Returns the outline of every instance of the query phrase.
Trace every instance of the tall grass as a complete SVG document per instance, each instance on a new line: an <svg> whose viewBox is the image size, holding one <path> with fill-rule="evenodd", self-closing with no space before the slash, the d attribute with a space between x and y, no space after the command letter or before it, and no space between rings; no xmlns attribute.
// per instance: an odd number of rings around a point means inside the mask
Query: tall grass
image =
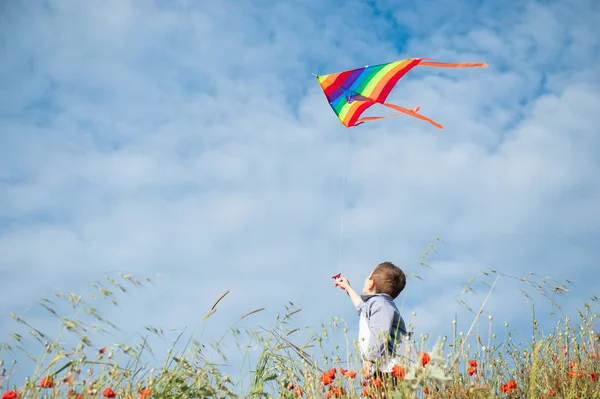
<svg viewBox="0 0 600 399"><path fill-rule="evenodd" d="M475 315L467 333L458 332L456 321L450 329L453 333L441 337L432 345L427 334L411 337L411 345L419 355L417 362L396 370L395 376L385 380L362 381L359 372L361 363L356 340L349 336L345 320L335 317L316 331L306 327L297 327L290 323L300 310L292 303L284 305L284 313L278 315L271 328L238 329L238 323L264 310L256 309L241 316L219 339L209 342L194 334L180 333L167 351L162 362L148 363L146 354L156 360L148 338L152 335L165 337L161 328L147 326L136 343L95 346L90 337L97 336L103 340L118 327L101 315L97 302L106 301L118 307L117 291L123 293L132 287L140 288L151 279L139 279L123 274L94 283L95 293L87 296L58 292L51 298L42 298L37 305L56 318L58 332L52 336L37 328L22 315L10 314L15 323L14 333L0 347L0 390L4 398L88 398L92 397L143 398L256 398L281 397L285 398L358 397L389 398L600 398L600 387L597 380L600 336L593 328L597 315L598 297L592 297L573 318L555 313L555 326L551 332L541 331L532 305L531 333L525 338L506 323L501 334L494 331L493 316L480 320L486 303L499 279L515 279L548 299L560 311L560 306L554 299L567 293L567 285L531 273L525 278L506 275L494 270L483 272L489 291L478 311L472 310L462 298L457 299ZM237 377L229 376L222 364L227 361L224 344L226 336L237 342L242 356ZM14 375L17 366L26 361L32 368L24 380L16 381ZM221 301L227 301L228 290L205 313L202 323L207 323L215 314ZM436 249L430 245L420 266L427 267L426 256ZM472 278L461 294L473 291ZM531 298L524 288L523 294Z"/></svg>

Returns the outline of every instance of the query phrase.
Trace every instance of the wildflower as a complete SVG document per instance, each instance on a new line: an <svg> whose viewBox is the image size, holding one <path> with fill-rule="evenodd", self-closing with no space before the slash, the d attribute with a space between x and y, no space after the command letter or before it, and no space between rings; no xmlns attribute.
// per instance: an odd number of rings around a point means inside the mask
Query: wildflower
<svg viewBox="0 0 600 399"><path fill-rule="evenodd" d="M9 391L7 391L3 394L2 399L16 399L19 397L17 392L13 390Z"/></svg>
<svg viewBox="0 0 600 399"><path fill-rule="evenodd" d="M54 381L52 377L50 376L46 376L41 380L40 385L40 387L45 388L53 388L54 386Z"/></svg>
<svg viewBox="0 0 600 399"><path fill-rule="evenodd" d="M469 360L468 363L470 367L475 368L478 366L477 361L475 360Z"/></svg>
<svg viewBox="0 0 600 399"><path fill-rule="evenodd" d="M83 397L75 391L73 390L69 390L67 393L68 398L73 399L83 399Z"/></svg>
<svg viewBox="0 0 600 399"><path fill-rule="evenodd" d="M375 398L374 392L373 394L370 389L366 388L364 388L361 393L361 395L362 397Z"/></svg>
<svg viewBox="0 0 600 399"><path fill-rule="evenodd" d="M569 361L569 368L573 369L574 368L576 367L576 363L573 361Z"/></svg>
<svg viewBox="0 0 600 399"><path fill-rule="evenodd" d="M378 388L382 387L383 383L383 382L380 377L378 377L371 381L371 383L372 385Z"/></svg>
<svg viewBox="0 0 600 399"><path fill-rule="evenodd" d="M468 375L471 376L474 374L476 374L477 370L476 367L470 367L468 370Z"/></svg>
<svg viewBox="0 0 600 399"><path fill-rule="evenodd" d="M324 385L326 385L330 384L333 380L333 379L328 373L324 373L320 378Z"/></svg>
<svg viewBox="0 0 600 399"><path fill-rule="evenodd" d="M590 377L592 381L596 381L597 380L597 376L595 372L591 372L593 373L590 373Z"/></svg>
<svg viewBox="0 0 600 399"><path fill-rule="evenodd" d="M554 391L550 390L548 393L549 396L554 397L556 396L556 393Z"/></svg>
<svg viewBox="0 0 600 399"><path fill-rule="evenodd" d="M355 371L351 370L340 369L341 372L343 376L349 379L353 379L355 378L357 374Z"/></svg>
<svg viewBox="0 0 600 399"><path fill-rule="evenodd" d="M429 387L425 387L423 391L426 395L430 393L429 389L427 388Z"/></svg>
<svg viewBox="0 0 600 399"><path fill-rule="evenodd" d="M150 397L151 397L152 394L150 389L145 388L140 391L140 398L138 399L146 399Z"/></svg>
<svg viewBox="0 0 600 399"><path fill-rule="evenodd" d="M297 398L302 397L303 393L302 388L300 386L296 386L294 390L294 397Z"/></svg>
<svg viewBox="0 0 600 399"><path fill-rule="evenodd" d="M104 354L107 350L108 348L106 347L101 348L98 352L100 354Z"/></svg>
<svg viewBox="0 0 600 399"><path fill-rule="evenodd" d="M506 383L502 385L502 392L505 393L509 392L518 388L516 381L512 380L511 380Z"/></svg>
<svg viewBox="0 0 600 399"><path fill-rule="evenodd" d="M421 361L423 367L431 361L430 355L428 353L422 352L419 355L419 357Z"/></svg>
<svg viewBox="0 0 600 399"><path fill-rule="evenodd" d="M344 387L331 385L329 388L329 392L327 394L327 398L338 397L342 397L344 394L345 393L343 388Z"/></svg>
<svg viewBox="0 0 600 399"><path fill-rule="evenodd" d="M108 387L104 389L102 393L103 396L109 398L115 398L116 396L115 392L109 387Z"/></svg>
<svg viewBox="0 0 600 399"><path fill-rule="evenodd" d="M400 366L396 365L392 368L393 377L398 378L403 381L406 375L406 372L404 368Z"/></svg>

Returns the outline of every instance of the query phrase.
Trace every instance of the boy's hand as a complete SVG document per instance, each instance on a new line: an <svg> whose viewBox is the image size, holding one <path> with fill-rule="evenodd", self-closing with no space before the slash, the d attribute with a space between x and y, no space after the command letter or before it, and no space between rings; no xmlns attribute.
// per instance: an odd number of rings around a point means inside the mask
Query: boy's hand
<svg viewBox="0 0 600 399"><path fill-rule="evenodd" d="M373 363L368 360L364 360L360 371L363 379L368 380L372 377L372 369Z"/></svg>
<svg viewBox="0 0 600 399"><path fill-rule="evenodd" d="M337 278L334 283L335 286L339 286L342 289L347 292L351 289L351 286L349 282L346 278L342 277Z"/></svg>

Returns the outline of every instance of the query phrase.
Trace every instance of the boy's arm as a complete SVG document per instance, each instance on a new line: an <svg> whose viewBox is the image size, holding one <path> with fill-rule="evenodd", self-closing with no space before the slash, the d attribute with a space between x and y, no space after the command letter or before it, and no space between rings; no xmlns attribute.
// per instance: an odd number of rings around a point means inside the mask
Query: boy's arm
<svg viewBox="0 0 600 399"><path fill-rule="evenodd" d="M336 286L338 286L348 294L354 306L358 310L360 305L364 303L361 297L351 286L348 280L343 277L341 277L335 281Z"/></svg>

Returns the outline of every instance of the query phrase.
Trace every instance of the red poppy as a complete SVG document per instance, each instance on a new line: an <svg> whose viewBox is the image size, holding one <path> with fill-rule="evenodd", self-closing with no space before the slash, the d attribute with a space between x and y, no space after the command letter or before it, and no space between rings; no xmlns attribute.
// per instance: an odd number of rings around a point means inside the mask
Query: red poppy
<svg viewBox="0 0 600 399"><path fill-rule="evenodd" d="M337 279L341 277L341 273L339 273L337 274L333 276L332 275L332 279L336 280Z"/></svg>
<svg viewBox="0 0 600 399"><path fill-rule="evenodd" d="M328 373L324 373L320 378L324 385L326 385L330 384L333 380L333 379Z"/></svg>
<svg viewBox="0 0 600 399"><path fill-rule="evenodd" d="M592 372L590 375L590 377L592 381L596 381L597 380L597 376L595 372Z"/></svg>
<svg viewBox="0 0 600 399"><path fill-rule="evenodd" d="M374 392L373 394L370 389L366 388L364 388L361 393L361 395L362 397L375 398Z"/></svg>
<svg viewBox="0 0 600 399"><path fill-rule="evenodd" d="M474 374L476 374L477 370L476 367L470 367L468 370L468 375L471 376Z"/></svg>
<svg viewBox="0 0 600 399"><path fill-rule="evenodd" d="M298 398L301 397L302 397L303 393L302 388L300 386L296 386L294 390L294 397Z"/></svg>
<svg viewBox="0 0 600 399"><path fill-rule="evenodd" d="M429 389L426 387L425 387L423 392L425 393L423 394L427 394L426 395L430 393Z"/></svg>
<svg viewBox="0 0 600 399"><path fill-rule="evenodd" d="M18 397L19 397L17 392L13 390L9 391L8 391L3 394L2 399L18 399Z"/></svg>
<svg viewBox="0 0 600 399"><path fill-rule="evenodd" d="M517 381L511 380L506 383L502 385L502 392L509 392L512 390L517 389L518 386L516 382Z"/></svg>
<svg viewBox="0 0 600 399"><path fill-rule="evenodd" d="M357 374L355 371L351 370L346 370L342 368L340 368L340 371L343 376L349 379L353 379L355 378Z"/></svg>
<svg viewBox="0 0 600 399"><path fill-rule="evenodd" d="M50 376L46 376L41 380L40 385L40 387L45 388L53 388L54 386L54 381L52 377Z"/></svg>
<svg viewBox="0 0 600 399"><path fill-rule="evenodd" d="M111 398L115 398L116 396L115 392L109 387L108 387L104 389L102 394L104 397Z"/></svg>
<svg viewBox="0 0 600 399"><path fill-rule="evenodd" d="M381 377L378 377L371 381L371 383L372 385L378 388L382 387L383 383L383 381L379 378Z"/></svg>
<svg viewBox="0 0 600 399"><path fill-rule="evenodd" d="M140 392L140 398L138 399L146 399L152 396L151 390L146 388L147 389L142 389Z"/></svg>
<svg viewBox="0 0 600 399"><path fill-rule="evenodd" d="M420 360L421 358L421 362L423 367L431 361L430 355L428 353L422 352L419 355Z"/></svg>
<svg viewBox="0 0 600 399"><path fill-rule="evenodd" d="M398 365L394 365L392 369L392 373L395 378L398 378L403 381L406 375L406 372L404 368Z"/></svg>
<svg viewBox="0 0 600 399"><path fill-rule="evenodd" d="M475 368L478 366L477 361L475 360L469 360L468 363L470 367Z"/></svg>
<svg viewBox="0 0 600 399"><path fill-rule="evenodd" d="M556 396L556 393L554 391L550 390L548 393L549 396L554 397Z"/></svg>
<svg viewBox="0 0 600 399"><path fill-rule="evenodd" d="M329 387L329 391L327 394L327 398L338 397L342 397L344 394L344 389L340 386L336 386L332 385Z"/></svg>
<svg viewBox="0 0 600 399"><path fill-rule="evenodd" d="M568 365L570 366L568 367L572 369L575 368L576 364L574 361L569 361Z"/></svg>

